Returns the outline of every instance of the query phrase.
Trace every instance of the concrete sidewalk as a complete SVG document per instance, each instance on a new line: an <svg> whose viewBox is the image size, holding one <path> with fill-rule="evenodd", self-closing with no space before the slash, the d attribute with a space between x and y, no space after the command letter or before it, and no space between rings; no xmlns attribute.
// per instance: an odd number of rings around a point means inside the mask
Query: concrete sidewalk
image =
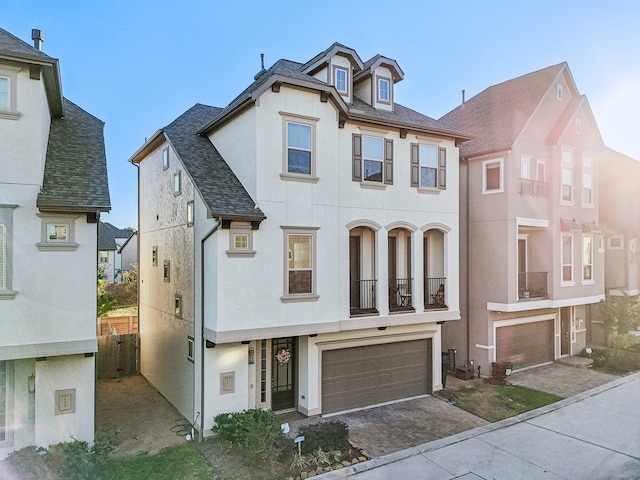
<svg viewBox="0 0 640 480"><path fill-rule="evenodd" d="M354 477L358 480L383 480L394 478L446 480L453 479L574 479L640 479L640 372L613 381L543 408L456 435L400 451L346 468L314 477L324 480Z"/></svg>

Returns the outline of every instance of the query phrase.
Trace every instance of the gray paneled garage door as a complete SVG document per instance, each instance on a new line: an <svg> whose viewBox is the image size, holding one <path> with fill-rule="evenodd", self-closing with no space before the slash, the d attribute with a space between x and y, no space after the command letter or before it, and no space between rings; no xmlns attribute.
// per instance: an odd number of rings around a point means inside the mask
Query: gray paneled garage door
<svg viewBox="0 0 640 480"><path fill-rule="evenodd" d="M423 339L385 344L324 351L322 357L322 413L330 413L428 393L432 392L432 381L431 376L432 366L431 339Z"/></svg>
<svg viewBox="0 0 640 480"><path fill-rule="evenodd" d="M517 325L501 327L497 328L496 335L496 358L500 361L508 361L513 362L515 368L521 368L527 366L549 362L554 360L554 320L546 320L548 321L535 322Z"/></svg>

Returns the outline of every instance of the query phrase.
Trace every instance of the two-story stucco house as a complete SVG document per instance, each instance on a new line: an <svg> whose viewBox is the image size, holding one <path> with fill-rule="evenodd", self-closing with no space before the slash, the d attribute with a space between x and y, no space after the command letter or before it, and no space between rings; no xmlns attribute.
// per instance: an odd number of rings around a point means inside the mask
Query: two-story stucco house
<svg viewBox="0 0 640 480"><path fill-rule="evenodd" d="M0 458L27 445L44 446L73 439L94 441L95 354L97 350L96 329L96 285L97 223L101 213L110 209L102 122L63 97L58 60L39 51L42 32L33 30L35 47L0 29L0 185Z"/></svg>
<svg viewBox="0 0 640 480"><path fill-rule="evenodd" d="M123 265L121 248L126 244L130 237L134 234L134 230L128 228L122 229L118 228L107 222L100 221L98 228L98 254L97 265L103 279L109 284L116 283L122 281L122 271L131 268L131 263Z"/></svg>
<svg viewBox="0 0 640 480"><path fill-rule="evenodd" d="M462 104L440 119L456 128L470 132L475 138L461 146L461 265L462 322L443 326L444 347L457 348L460 355L474 361L484 375L491 375L491 363L497 361L512 361L515 368L539 364L580 352L586 343L591 311L604 296L604 262L598 200L598 167L605 147L586 98L579 93L567 64L562 63L490 87Z"/></svg>
<svg viewBox="0 0 640 480"><path fill-rule="evenodd" d="M141 371L182 413L208 432L216 414L257 407L279 410L295 409L306 415L324 414L425 394L441 388L441 324L459 319L458 144L471 137L395 102L395 90L405 74L395 60L377 55L364 63L355 50L337 43L305 63L283 60L259 72L242 93L223 109L197 104L150 138L130 159L139 166L139 224Z"/></svg>

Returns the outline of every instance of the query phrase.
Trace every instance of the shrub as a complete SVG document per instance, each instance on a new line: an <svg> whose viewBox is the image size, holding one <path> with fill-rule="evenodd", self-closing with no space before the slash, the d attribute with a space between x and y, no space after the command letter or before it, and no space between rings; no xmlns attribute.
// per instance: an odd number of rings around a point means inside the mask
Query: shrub
<svg viewBox="0 0 640 480"><path fill-rule="evenodd" d="M282 433L277 417L272 410L252 409L241 412L220 414L214 418L215 425L212 430L221 442L239 447L243 456L248 463L252 463L258 460L270 460L281 459L287 448L292 448L292 443L288 437Z"/></svg>
<svg viewBox="0 0 640 480"><path fill-rule="evenodd" d="M335 451L333 450L345 451L349 450L351 446L348 440L348 427L345 422L337 421L321 423L306 426L300 429L299 434L305 437L301 447L304 454L311 454L317 450L326 451Z"/></svg>

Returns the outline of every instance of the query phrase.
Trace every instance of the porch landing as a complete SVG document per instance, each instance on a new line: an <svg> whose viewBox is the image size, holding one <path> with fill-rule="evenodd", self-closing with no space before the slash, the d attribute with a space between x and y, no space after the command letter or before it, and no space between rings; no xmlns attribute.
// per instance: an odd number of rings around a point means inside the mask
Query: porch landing
<svg viewBox="0 0 640 480"><path fill-rule="evenodd" d="M556 363L563 365L571 366L581 368L589 368L594 364L592 359L576 356L568 356L564 357L555 360L555 364Z"/></svg>

